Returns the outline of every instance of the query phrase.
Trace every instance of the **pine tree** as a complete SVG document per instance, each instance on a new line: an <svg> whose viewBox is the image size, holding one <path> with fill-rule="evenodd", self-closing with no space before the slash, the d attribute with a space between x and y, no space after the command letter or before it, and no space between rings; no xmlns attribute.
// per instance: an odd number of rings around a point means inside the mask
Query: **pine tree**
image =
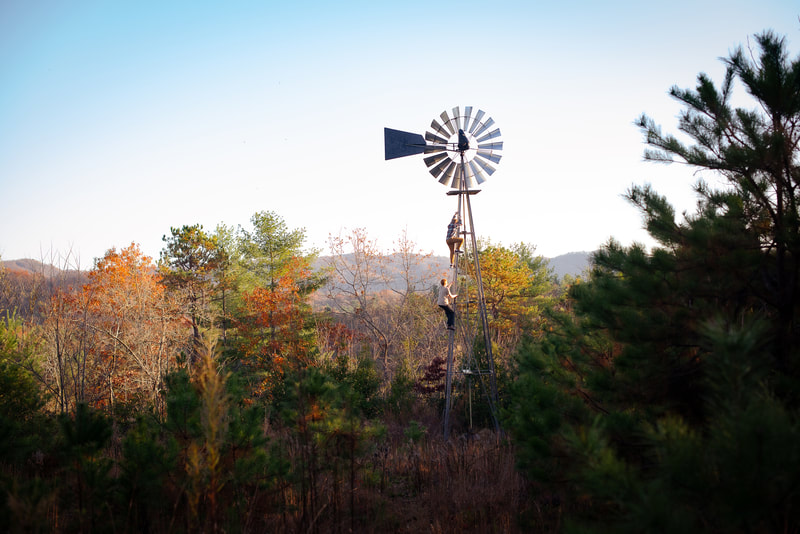
<svg viewBox="0 0 800 534"><path fill-rule="evenodd" d="M671 135L663 135L653 121L645 116L638 120L651 148L644 156L653 161L680 161L699 170L713 170L727 181L728 188L717 192L703 182L697 183L696 190L705 206L721 217L736 218L747 228L763 256L764 263L759 270L758 299L773 317L775 342L772 351L780 370L797 374L797 356L792 354L798 342L797 320L798 278L800 274L800 213L798 209L800 170L798 155L800 148L800 58L789 61L785 40L768 31L754 37L761 53L757 61L753 59L754 51L740 47L725 60L728 71L719 90L705 74L699 74L696 90L672 88L669 93L685 106L679 120L679 129L691 137L695 144L687 146ZM754 109L734 108L730 102L736 80L740 83L758 105ZM645 189L635 187L630 196L648 213L653 201ZM733 201L737 204L735 212L725 214Z"/></svg>
<svg viewBox="0 0 800 534"><path fill-rule="evenodd" d="M695 142L689 146L662 132L647 116L638 120L650 148L645 156L652 161L680 161L697 169L721 174L728 186L716 189L701 181L694 187L699 198L697 212L677 222L671 205L648 186L632 186L626 196L642 212L647 229L660 245L649 252L639 245L625 247L611 239L596 255L590 281L573 285L567 303L575 313L555 314L554 329L519 353L520 372L510 426L520 442L521 457L531 473L561 482L560 490L573 498L573 509L587 530L690 532L712 531L727 532L796 530L800 524L800 492L792 481L800 479L800 454L789 444L796 442L800 424L797 416L800 343L797 326L800 229L798 214L798 183L800 176L800 59L789 61L784 40L767 31L755 38L761 52L757 60L740 48L726 58L727 74L720 90L702 73L695 90L671 89L671 94L685 105L678 127ZM729 102L738 82L756 102L756 110L734 109ZM575 507L579 496L590 499Z"/></svg>
<svg viewBox="0 0 800 534"><path fill-rule="evenodd" d="M159 272L166 287L180 292L188 308L188 312L191 317L194 343L197 347L201 342L201 327L207 327L213 324L214 316L210 309L211 299L219 283L216 275L221 266L227 261L225 250L219 245L215 236L208 235L199 224L189 226L185 225L180 228L170 228L171 236L162 238L166 245L162 251L159 266Z"/></svg>

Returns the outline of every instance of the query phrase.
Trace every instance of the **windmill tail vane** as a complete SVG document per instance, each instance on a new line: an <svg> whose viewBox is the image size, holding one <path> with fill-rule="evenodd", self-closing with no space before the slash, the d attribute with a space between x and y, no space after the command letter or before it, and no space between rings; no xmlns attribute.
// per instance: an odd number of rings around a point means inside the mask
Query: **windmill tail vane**
<svg viewBox="0 0 800 534"><path fill-rule="evenodd" d="M430 123L430 129L423 135L388 128L384 128L385 160L420 154L433 154L423 159L432 176L445 186L459 190L463 185L470 188L482 183L496 171L494 165L498 164L502 156L503 142L499 140L501 135L500 128L493 128L495 121L482 110L478 110L474 115L472 106L466 106L462 112L460 107L453 108L451 114L446 110ZM462 175L466 184L460 183Z"/></svg>

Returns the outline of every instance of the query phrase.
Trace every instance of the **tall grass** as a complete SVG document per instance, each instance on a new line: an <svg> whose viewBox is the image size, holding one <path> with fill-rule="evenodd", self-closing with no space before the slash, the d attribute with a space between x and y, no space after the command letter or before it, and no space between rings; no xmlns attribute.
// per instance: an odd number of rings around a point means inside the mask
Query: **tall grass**
<svg viewBox="0 0 800 534"><path fill-rule="evenodd" d="M324 533L357 532L365 533L410 532L454 533L459 532L554 532L558 530L559 508L545 505L531 497L531 487L516 470L513 446L487 432L478 439L455 439L448 443L432 438L415 443L401 438L374 449L372 453L357 462L352 482L342 485L341 475L321 464L313 482L316 501L313 517L304 517L303 501L309 498L312 480L298 480L289 467L300 460L301 444L275 432L270 438L270 450L251 452L279 458L286 469L267 467L255 477L242 481L221 470L212 475L209 464L201 486L191 472L174 472L167 477L172 481L162 488L163 502L149 504L149 532L178 532L188 529L194 532L315 532ZM63 520L76 512L69 509L69 499L48 493L45 498L28 504L48 509L35 514L40 532L72 532L71 523ZM128 521L127 511L110 496L103 504L103 520L95 525L95 531L136 532L136 527ZM21 509L19 490L12 492L11 515L19 514L11 526L21 531L31 526L32 514ZM45 487L58 487L58 479L47 477ZM231 466L229 459L220 458L219 466Z"/></svg>

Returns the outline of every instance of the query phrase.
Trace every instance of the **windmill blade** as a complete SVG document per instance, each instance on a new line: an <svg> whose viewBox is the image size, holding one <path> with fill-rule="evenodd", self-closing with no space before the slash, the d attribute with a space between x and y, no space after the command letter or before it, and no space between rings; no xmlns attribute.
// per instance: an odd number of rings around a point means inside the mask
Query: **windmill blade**
<svg viewBox="0 0 800 534"><path fill-rule="evenodd" d="M474 176L474 166L471 165L471 162L467 162L464 166L463 172L467 179L468 180L472 177Z"/></svg>
<svg viewBox="0 0 800 534"><path fill-rule="evenodd" d="M478 150L475 156L480 156L494 163L499 163L502 156L498 154L496 154L491 151L482 150Z"/></svg>
<svg viewBox="0 0 800 534"><path fill-rule="evenodd" d="M477 139L479 143L487 140L499 137L501 135L500 130L499 128L494 130L486 135Z"/></svg>
<svg viewBox="0 0 800 534"><path fill-rule="evenodd" d="M448 153L440 153L433 156L430 156L423 159L424 162L427 167L430 167L436 164L442 160L448 157Z"/></svg>
<svg viewBox="0 0 800 534"><path fill-rule="evenodd" d="M457 163L455 167L454 174L454 182L460 184L462 179L464 179L464 167L459 163Z"/></svg>
<svg viewBox="0 0 800 534"><path fill-rule="evenodd" d="M461 178L460 174L456 174L453 178L452 182L450 183L450 187L453 188L457 189L461 189Z"/></svg>
<svg viewBox="0 0 800 534"><path fill-rule="evenodd" d="M460 112L460 108L455 106L452 110L453 116L453 120L455 124L455 129L457 130L462 129L462 127L460 123L461 117Z"/></svg>
<svg viewBox="0 0 800 534"><path fill-rule="evenodd" d="M442 152L447 150L447 147L443 145L433 145L429 144L425 147L424 152L426 154L437 153Z"/></svg>
<svg viewBox="0 0 800 534"><path fill-rule="evenodd" d="M473 135L477 138L478 137L485 131L489 128L494 124L494 120L490 117L486 122L481 125L479 129L475 131Z"/></svg>
<svg viewBox="0 0 800 534"><path fill-rule="evenodd" d="M423 153L425 150L426 143L422 135L392 129L388 128L384 128L385 150L385 160Z"/></svg>
<svg viewBox="0 0 800 534"><path fill-rule="evenodd" d="M450 161L441 178L439 179L440 183L446 183L444 182L450 183L453 177L457 164L454 162Z"/></svg>
<svg viewBox="0 0 800 534"><path fill-rule="evenodd" d="M443 123L444 126L449 130L450 134L450 135L454 135L456 131L453 127L450 117L448 115L446 110L440 114L440 118L442 119Z"/></svg>
<svg viewBox="0 0 800 534"><path fill-rule="evenodd" d="M474 179L474 175L472 173L468 172L463 172L465 173L458 175L463 178L465 184L467 189L471 189L476 187L476 183ZM466 168L469 168L468 164Z"/></svg>
<svg viewBox="0 0 800 534"><path fill-rule="evenodd" d="M441 183L446 186L450 186L452 181L453 174L453 170L455 166L455 162L449 161L447 162L443 162L446 166L439 176L433 175L438 179L439 183Z"/></svg>
<svg viewBox="0 0 800 534"><path fill-rule="evenodd" d="M466 132L468 128L471 116L473 107L471 106L466 106L465 108L464 119L463 128Z"/></svg>
<svg viewBox="0 0 800 534"><path fill-rule="evenodd" d="M494 143L480 144L478 145L478 149L489 150L498 150L498 151L503 149L503 142L496 142Z"/></svg>
<svg viewBox="0 0 800 534"><path fill-rule="evenodd" d="M479 125L481 120L485 114L484 110L479 110L475 117L471 126L470 125L469 133L472 134L477 126Z"/></svg>
<svg viewBox="0 0 800 534"><path fill-rule="evenodd" d="M430 126L437 132L442 135L449 138L450 134L434 119L432 121Z"/></svg>
<svg viewBox="0 0 800 534"><path fill-rule="evenodd" d="M435 134L430 132L426 132L425 137L424 139L431 142L446 145L448 141L448 139L443 138Z"/></svg>
<svg viewBox="0 0 800 534"><path fill-rule="evenodd" d="M485 162L481 159L477 157L472 160L473 161L478 165L490 176L494 173L496 169L491 165Z"/></svg>
<svg viewBox="0 0 800 534"><path fill-rule="evenodd" d="M470 161L469 164L470 168L478 183L478 184L482 184L486 179L483 174L481 170L474 161Z"/></svg>
<svg viewBox="0 0 800 534"><path fill-rule="evenodd" d="M448 159L445 159L433 167L428 169L431 174L437 179L441 176L448 165L452 164L452 161Z"/></svg>

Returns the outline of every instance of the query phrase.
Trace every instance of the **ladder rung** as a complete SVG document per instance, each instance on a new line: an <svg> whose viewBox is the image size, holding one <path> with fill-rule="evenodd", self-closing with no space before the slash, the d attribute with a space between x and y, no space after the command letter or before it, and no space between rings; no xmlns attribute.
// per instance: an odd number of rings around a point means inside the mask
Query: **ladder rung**
<svg viewBox="0 0 800 534"><path fill-rule="evenodd" d="M492 373L488 370L480 370L462 369L461 373L463 374L478 375L487 375Z"/></svg>

